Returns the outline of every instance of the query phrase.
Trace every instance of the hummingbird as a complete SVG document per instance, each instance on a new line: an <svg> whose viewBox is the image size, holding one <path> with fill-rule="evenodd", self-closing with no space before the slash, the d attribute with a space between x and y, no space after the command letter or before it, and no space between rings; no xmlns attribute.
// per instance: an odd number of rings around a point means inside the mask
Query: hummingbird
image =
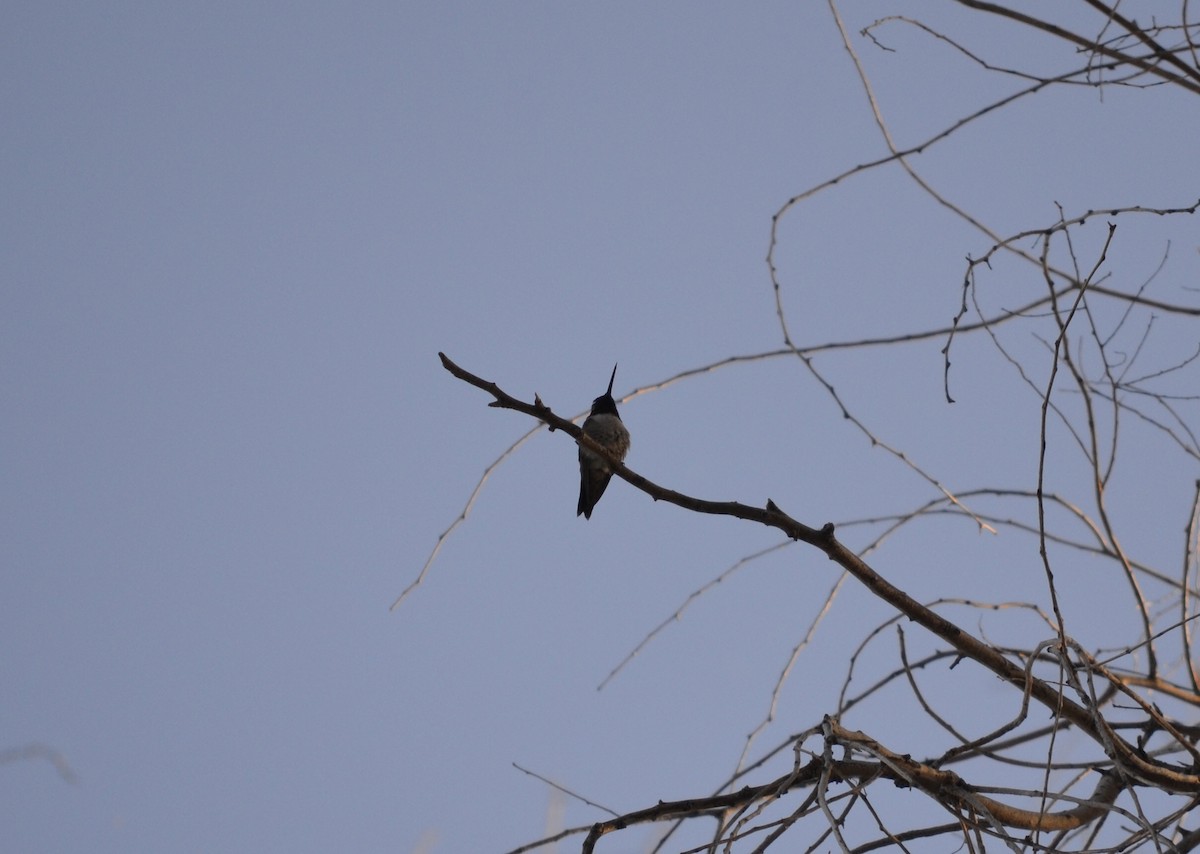
<svg viewBox="0 0 1200 854"><path fill-rule="evenodd" d="M616 459L623 461L630 447L630 435L620 418L612 392L616 369L615 364L607 390L603 395L594 399L591 411L582 426L582 431L610 452ZM581 478L577 514L589 519L595 506L603 494L612 476L612 472L609 461L580 444L578 453Z"/></svg>

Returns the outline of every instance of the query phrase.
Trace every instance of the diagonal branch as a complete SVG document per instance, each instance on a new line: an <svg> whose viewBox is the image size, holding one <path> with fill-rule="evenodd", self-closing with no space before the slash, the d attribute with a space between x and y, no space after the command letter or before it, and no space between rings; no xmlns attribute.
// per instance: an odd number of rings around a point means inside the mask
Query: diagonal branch
<svg viewBox="0 0 1200 854"><path fill-rule="evenodd" d="M832 522L815 529L790 517L768 499L764 507L756 507L737 502L716 502L696 498L659 486L625 466L571 422L557 415L539 399L531 404L510 396L496 385L459 367L443 353L438 353L445 369L456 377L494 396L489 406L522 412L546 423L551 430L561 430L592 451L607 458L614 474L654 498L695 512L733 517L777 529L792 539L814 546L849 572L872 593L915 622L952 645L960 654L977 662L1008 683L1026 692L1054 713L1071 722L1103 746L1110 757L1138 781L1172 792L1200 792L1200 774L1150 758L1102 726L1090 710L1064 696L1058 687L1036 677L1005 656L1002 651L976 637L890 583L850 549L836 539Z"/></svg>
<svg viewBox="0 0 1200 854"><path fill-rule="evenodd" d="M983 0L957 0L958 4L980 11L1008 18L1033 29L1037 29L1074 44L1084 50L1093 51L1114 60L1137 67L1148 73L1161 77L1167 82L1174 83L1193 93L1200 94L1200 84L1191 79L1195 74L1194 70L1183 66L1185 76L1179 76L1168 71L1155 62L1098 43L1094 40L1077 34L1042 19ZM1155 56L1162 60L1172 55L1156 45ZM1130 32L1141 32L1135 28Z"/></svg>

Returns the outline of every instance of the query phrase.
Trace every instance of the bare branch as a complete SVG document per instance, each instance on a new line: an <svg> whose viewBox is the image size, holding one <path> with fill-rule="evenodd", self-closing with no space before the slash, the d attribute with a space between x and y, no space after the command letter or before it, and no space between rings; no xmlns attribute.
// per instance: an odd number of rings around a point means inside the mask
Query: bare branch
<svg viewBox="0 0 1200 854"><path fill-rule="evenodd" d="M660 486L639 475L611 456L574 424L558 416L542 403L530 404L510 396L499 387L460 368L443 354L439 354L446 369L458 378L489 393L496 400L488 405L521 412L541 420L609 459L614 474L654 498L700 513L733 517L780 530L790 538L818 548L862 583L870 592L951 645L963 656L973 659L1005 681L1025 691L1027 684L1030 696L1104 744L1114 761L1118 758L1126 772L1139 781L1171 792L1200 792L1200 776L1143 757L1132 746L1100 727L1091 711L1062 696L1056 686L1030 676L995 647L985 643L895 587L835 538L832 523L814 529L790 517L768 499L763 509L736 502L714 502L688 496Z"/></svg>

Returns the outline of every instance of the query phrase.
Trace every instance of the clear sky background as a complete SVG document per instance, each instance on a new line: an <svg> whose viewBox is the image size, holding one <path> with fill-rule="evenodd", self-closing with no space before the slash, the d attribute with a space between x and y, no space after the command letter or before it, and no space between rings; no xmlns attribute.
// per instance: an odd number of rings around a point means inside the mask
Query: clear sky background
<svg viewBox="0 0 1200 854"><path fill-rule="evenodd" d="M0 750L40 743L62 753L76 781L37 758L0 764L0 849L25 852L500 851L605 814L562 798L514 762L619 812L715 790L768 710L776 678L838 576L825 558L795 546L751 565L701 598L599 693L595 686L691 592L778 536L742 523L691 516L614 481L589 523L576 518L576 448L563 434L540 432L497 470L417 591L389 613L490 463L532 425L441 370L437 351L517 395L573 417L603 391L614 361L618 396L712 361L782 346L765 258L772 216L791 195L887 152L826 4L289 3L87 4L15 0L0 11L0 401ZM623 403L635 471L697 497L777 504L810 525L910 510L937 493L856 432L795 359L729 367ZM1096 207L1192 205L1200 195L1200 110L1181 92L1078 89L1047 91L979 121L912 161L937 188L1005 235ZM964 259L992 242L937 205L894 165L850 179L787 214L777 256L792 335L803 345L945 327L960 305ZM901 349L854 350L818 360L856 415L952 488L1035 485L1037 402L985 338L956 344L953 407L942 398L942 338ZM991 60L1054 72L1081 63L1068 48L955 8L861 2L842 10L898 144L910 146L1024 83L980 70L945 45L901 23L882 28L885 51L857 32L885 13L921 14ZM945 520L889 541L875 565L914 595L1048 601L1033 542ZM816 722L834 705L847 651L887 613L851 586L795 667L762 747ZM1167 301L1196 303L1197 220L1121 219L1114 283L1134 290L1172 249L1154 292ZM1175 561L1195 471L1147 456L1126 470L1131 549L1164 563ZM1080 620L1120 579L1064 572L1069 626L1088 644L1136 641L1133 622ZM1028 269L999 263L981 292L990 307L1022 305L1044 286ZM1195 330L1162 318L1147 356L1172 364L1196 348ZM640 851L651 834L636 829L603 850ZM903 718L869 724L903 750ZM1094 261L1102 217L1079 247ZM1026 329L1012 341L1034 355L1040 343ZM981 681L983 703L1010 695Z"/></svg>

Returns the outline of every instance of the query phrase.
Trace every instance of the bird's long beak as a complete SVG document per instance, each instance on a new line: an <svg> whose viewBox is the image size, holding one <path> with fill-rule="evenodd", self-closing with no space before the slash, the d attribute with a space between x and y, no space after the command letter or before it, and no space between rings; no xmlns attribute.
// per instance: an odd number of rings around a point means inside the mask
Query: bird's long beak
<svg viewBox="0 0 1200 854"><path fill-rule="evenodd" d="M614 368L612 373L608 387L607 394L610 398L612 392L613 384L615 380L615 375L617 368L617 364L614 364Z"/></svg>

